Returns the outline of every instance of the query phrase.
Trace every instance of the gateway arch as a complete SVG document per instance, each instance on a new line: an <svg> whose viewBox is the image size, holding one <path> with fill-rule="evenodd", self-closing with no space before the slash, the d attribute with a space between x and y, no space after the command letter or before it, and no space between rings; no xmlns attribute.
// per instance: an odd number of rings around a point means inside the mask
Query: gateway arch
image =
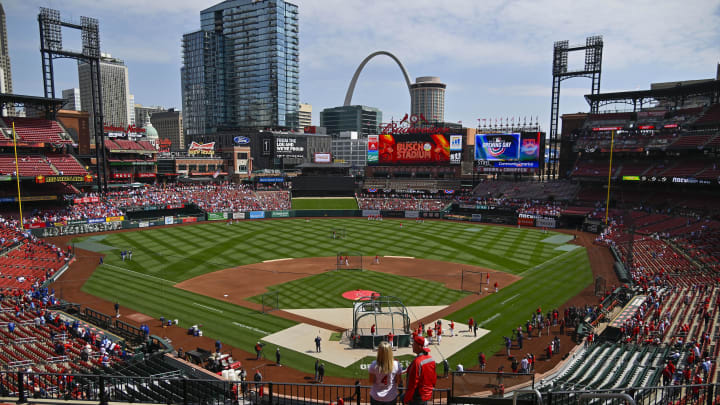
<svg viewBox="0 0 720 405"><path fill-rule="evenodd" d="M408 88L408 92L410 93L411 83L409 75L407 71L400 61L396 56L389 52L385 51L378 51L373 53L366 57L358 67L353 76L347 91L344 102L344 106L350 106L352 98L356 83L363 68L370 60L376 56L381 55L386 55L393 59L397 63L403 74Z"/></svg>

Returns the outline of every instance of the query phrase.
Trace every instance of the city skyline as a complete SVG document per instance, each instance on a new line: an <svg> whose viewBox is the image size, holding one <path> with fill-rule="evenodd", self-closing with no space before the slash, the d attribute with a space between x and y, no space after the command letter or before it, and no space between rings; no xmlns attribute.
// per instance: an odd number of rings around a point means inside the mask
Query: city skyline
<svg viewBox="0 0 720 405"><path fill-rule="evenodd" d="M539 117L543 129L548 131L551 86L552 44L559 39L582 44L587 36L598 34L605 38L601 92L648 89L652 82L714 78L720 55L720 6L711 1L694 1L692 7L669 1L605 2L602 7L559 1L533 2L455 2L438 6L438 2L422 1L375 2L291 1L300 8L300 102L311 103L316 112L341 105L353 72L365 56L380 49L394 53L406 67L413 81L420 76L438 76L446 85L445 120L475 128L478 118ZM59 9L63 18L77 19L82 15L99 18L102 51L125 60L129 70L131 91L139 104L181 108L180 68L182 63L181 35L197 30L199 12L218 1L159 1L149 5L137 0L96 2L72 0L61 3L31 0L3 2L7 20L14 89L17 94L43 95L36 16L41 6ZM358 83L352 102L381 109L386 122L409 112L410 98L400 71L391 59L378 56L365 67ZM590 80L574 79L562 84L561 113L589 111L583 95L590 92ZM77 68L71 61L56 62L56 95L66 88L77 87ZM66 48L79 48L79 37L64 39ZM582 63L582 56L570 60L570 68ZM319 114L314 114L312 122L319 125Z"/></svg>

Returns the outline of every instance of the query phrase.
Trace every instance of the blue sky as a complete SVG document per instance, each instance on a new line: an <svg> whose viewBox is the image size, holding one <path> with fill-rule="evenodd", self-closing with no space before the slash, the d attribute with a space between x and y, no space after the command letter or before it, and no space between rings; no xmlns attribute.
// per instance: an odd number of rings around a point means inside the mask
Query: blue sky
<svg viewBox="0 0 720 405"><path fill-rule="evenodd" d="M554 41L563 40L582 44L589 35L604 35L603 74L600 88L604 92L649 88L651 82L714 78L720 57L720 4L715 0L623 0L589 1L409 0L387 1L365 0L296 0L300 13L300 101L313 104L313 122L319 125L319 110L342 105L351 76L364 57L377 50L391 51L402 61L411 76L439 76L446 84L446 120L476 127L478 118L538 117L543 128L549 131L552 49ZM99 18L102 50L126 61L129 68L130 90L138 104L181 108L180 74L182 34L200 29L199 11L219 2L208 0L6 0L2 2L6 12L14 88L15 93L42 96L42 80L37 17L39 6L59 9L63 18L79 21L80 15ZM365 67L355 90L353 103L381 108L386 122L392 117L399 118L409 111L409 97L401 72L389 57L376 57ZM572 79L562 83L561 114L589 110L582 95L589 93L590 79ZM56 66L56 91L77 86L77 68L72 60L57 60ZM65 48L80 49L80 34L64 30ZM570 69L581 64L584 56L570 57Z"/></svg>

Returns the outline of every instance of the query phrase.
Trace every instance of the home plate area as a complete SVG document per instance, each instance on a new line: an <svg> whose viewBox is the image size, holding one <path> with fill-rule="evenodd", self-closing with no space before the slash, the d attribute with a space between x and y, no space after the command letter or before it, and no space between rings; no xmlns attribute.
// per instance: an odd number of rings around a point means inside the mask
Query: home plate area
<svg viewBox="0 0 720 405"><path fill-rule="evenodd" d="M373 357L377 354L374 349L351 348L349 336L353 325L353 308L324 308L322 309L285 309L285 311L300 315L312 319L317 319L345 330L342 337L339 341L330 341L333 331L308 324L302 323L265 337L264 341L296 351L342 367L347 367L366 357ZM491 331L478 328L476 337L466 324L455 323L455 336L450 337L449 320L441 319L443 327L443 335L440 345L434 344L430 346L435 361L439 363L443 358L451 356ZM419 306L415 307L407 307L413 321L424 318L445 308L445 306ZM395 350L394 356L413 355L411 347L402 347ZM315 336L322 338L321 352L315 352ZM378 335L387 333L379 326ZM425 324L426 328L434 324L437 320Z"/></svg>

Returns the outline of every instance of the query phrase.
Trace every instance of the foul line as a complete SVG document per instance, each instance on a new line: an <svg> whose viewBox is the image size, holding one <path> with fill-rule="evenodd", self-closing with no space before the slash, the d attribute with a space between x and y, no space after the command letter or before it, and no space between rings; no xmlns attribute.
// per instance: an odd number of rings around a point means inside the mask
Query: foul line
<svg viewBox="0 0 720 405"><path fill-rule="evenodd" d="M501 302L501 304L504 304L514 299L520 295L521 294L517 294Z"/></svg>
<svg viewBox="0 0 720 405"><path fill-rule="evenodd" d="M479 323L482 325L484 325L489 322L500 316L500 313L496 313L496 314L485 320Z"/></svg>
<svg viewBox="0 0 720 405"><path fill-rule="evenodd" d="M236 322L232 322L234 325L251 330L263 334L268 335L269 333L265 331L246 325Z"/></svg>
<svg viewBox="0 0 720 405"><path fill-rule="evenodd" d="M201 307L206 309L212 311L220 313L223 313L223 311L212 307L207 306L197 303L193 303L193 305Z"/></svg>
<svg viewBox="0 0 720 405"><path fill-rule="evenodd" d="M392 258L409 259L414 259L414 257L404 256L383 256L386 258Z"/></svg>
<svg viewBox="0 0 720 405"><path fill-rule="evenodd" d="M157 280L171 284L175 285L175 282L150 275L138 272L117 266L110 264L104 264L100 267L111 267L130 273L143 277Z"/></svg>
<svg viewBox="0 0 720 405"><path fill-rule="evenodd" d="M525 271L518 274L516 275L522 277L527 273L531 272L547 264L558 260L570 254L570 253L574 253L577 249L573 249L553 258L550 259L545 262L539 264Z"/></svg>
<svg viewBox="0 0 720 405"><path fill-rule="evenodd" d="M266 263L282 261L293 260L290 258L283 258L281 259L266 260L262 262L264 263Z"/></svg>

